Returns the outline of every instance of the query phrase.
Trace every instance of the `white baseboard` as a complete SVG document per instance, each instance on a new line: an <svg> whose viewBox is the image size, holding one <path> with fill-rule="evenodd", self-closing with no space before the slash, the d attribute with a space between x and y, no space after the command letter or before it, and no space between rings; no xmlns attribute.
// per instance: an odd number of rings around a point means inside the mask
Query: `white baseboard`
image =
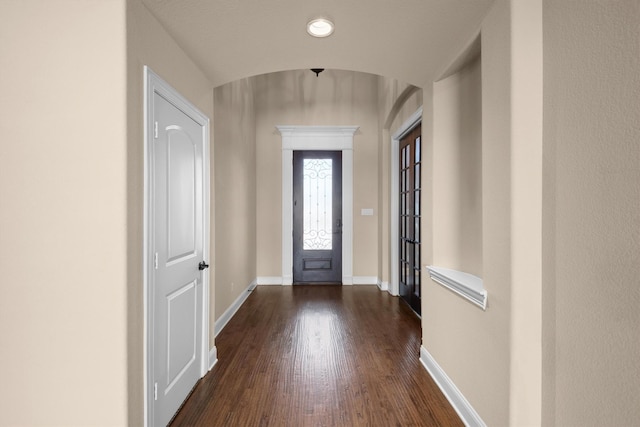
<svg viewBox="0 0 640 427"><path fill-rule="evenodd" d="M424 346L421 346L420 353L420 361L429 373L453 407L465 425L469 427L486 427L485 423L460 391L437 363Z"/></svg>
<svg viewBox="0 0 640 427"><path fill-rule="evenodd" d="M246 300L251 292L255 289L256 285L256 281L255 280L249 284L249 285L237 298L231 305L215 323L215 336L217 336L224 327L237 311L245 300Z"/></svg>
<svg viewBox="0 0 640 427"><path fill-rule="evenodd" d="M377 285L378 283L378 278L375 276L353 276L353 285Z"/></svg>
<svg viewBox="0 0 640 427"><path fill-rule="evenodd" d="M376 285L380 286L378 278L375 276L343 276L343 285ZM283 285L284 282L282 277L276 276L259 276L256 280L257 285ZM291 283L287 283L284 285L291 285Z"/></svg>
<svg viewBox="0 0 640 427"><path fill-rule="evenodd" d="M257 285L282 285L283 283L283 278L281 277L277 277L261 276L256 279Z"/></svg>
<svg viewBox="0 0 640 427"><path fill-rule="evenodd" d="M208 366L210 371L215 365L218 361L217 356L217 348L214 346L209 352L209 362Z"/></svg>
<svg viewBox="0 0 640 427"><path fill-rule="evenodd" d="M389 291L389 283L386 281L378 281L377 285L381 291Z"/></svg>

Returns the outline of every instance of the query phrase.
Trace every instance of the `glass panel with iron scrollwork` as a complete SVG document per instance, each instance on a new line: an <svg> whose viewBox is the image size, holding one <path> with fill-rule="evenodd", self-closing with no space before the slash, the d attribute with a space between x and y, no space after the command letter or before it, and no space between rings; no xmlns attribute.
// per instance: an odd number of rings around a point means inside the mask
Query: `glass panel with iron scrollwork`
<svg viewBox="0 0 640 427"><path fill-rule="evenodd" d="M303 250L332 250L332 159L304 159L303 164Z"/></svg>

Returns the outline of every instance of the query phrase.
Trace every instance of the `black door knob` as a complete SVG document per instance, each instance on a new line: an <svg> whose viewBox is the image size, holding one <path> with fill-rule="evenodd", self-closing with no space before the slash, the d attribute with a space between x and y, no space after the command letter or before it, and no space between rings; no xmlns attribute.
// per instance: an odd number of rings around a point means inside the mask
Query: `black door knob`
<svg viewBox="0 0 640 427"><path fill-rule="evenodd" d="M203 261L201 261L198 266L199 271L200 270L203 270L209 267L209 265Z"/></svg>

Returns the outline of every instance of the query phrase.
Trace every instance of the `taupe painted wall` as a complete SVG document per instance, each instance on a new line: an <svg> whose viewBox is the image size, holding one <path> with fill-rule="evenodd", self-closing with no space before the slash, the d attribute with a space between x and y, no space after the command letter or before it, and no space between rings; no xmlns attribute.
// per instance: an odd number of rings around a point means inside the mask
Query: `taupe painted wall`
<svg viewBox="0 0 640 427"><path fill-rule="evenodd" d="M452 254L446 238L459 236L458 221L448 226L452 214L447 207L447 195L439 192L440 188L452 190L459 194L445 168L451 163L445 160L452 148L440 136L441 131L459 141L461 134L473 134L480 129L482 137L481 158L474 158L472 162L482 164L481 190L482 222L482 271L478 272L476 262L468 263L483 280L489 294L489 307L484 311L430 280L427 273L423 274L423 345L441 366L488 425L509 425L509 312L510 308L509 277L509 229L510 225L509 170L509 40L508 36L509 10L502 4L496 4L483 24L481 73L476 66L461 72L468 80L463 82L460 75L451 76L452 80L436 84L433 90L433 151L428 163L433 168L432 201L433 264L453 262L462 267L462 260L458 254ZM481 127L474 107L469 112L451 110L448 104L456 94L469 97L470 104L475 106L482 102ZM457 126L469 126L458 130L460 135L452 134L453 128L442 128L444 118L455 121ZM469 199L478 200L479 194L468 194ZM480 77L483 90L479 93L477 86ZM439 223L443 223L449 232L439 229ZM459 242L453 242L454 248L458 247ZM462 99L460 103L465 104L468 100ZM456 82L453 88L447 87Z"/></svg>
<svg viewBox="0 0 640 427"><path fill-rule="evenodd" d="M480 276L489 295L487 310L483 311L444 288L427 279L423 291L423 344L488 425L536 425L540 423L540 327L541 323L540 294L540 251L541 124L542 110L539 102L541 66L541 32L527 26L536 22L536 2L520 3L501 0L495 2L481 27L481 64L472 64L457 74L434 85L433 98L425 97L425 105L433 104L434 118L432 166L433 264L446 263ZM471 157L454 160L457 144L481 130L481 148L476 140L464 152ZM481 175L469 169L453 171L448 167L469 162L476 167L481 166ZM477 200L465 206L456 206L456 197L466 193L465 200ZM467 234L472 237L468 248L463 248L457 239ZM466 210L456 220L454 212L459 208ZM464 222L470 224L466 232L462 234ZM477 178L482 184L470 183ZM481 230L477 225L481 218Z"/></svg>
<svg viewBox="0 0 640 427"><path fill-rule="evenodd" d="M482 278L482 141L482 86L480 61L477 57L473 62L451 76L434 84L433 122L434 157L438 161L433 163L433 176L438 185L433 186L434 220L432 235L434 256L433 265L466 272Z"/></svg>
<svg viewBox="0 0 640 427"><path fill-rule="evenodd" d="M637 425L640 419L640 220L640 28L640 3L635 0L572 2L561 0L544 0L544 150L545 154L544 175L545 272L544 281L544 422L548 425L568 426Z"/></svg>
<svg viewBox="0 0 640 427"><path fill-rule="evenodd" d="M0 75L0 331L1 425L125 425L127 421L127 162L125 1L39 1L3 0L0 4Z"/></svg>
<svg viewBox="0 0 640 427"><path fill-rule="evenodd" d="M381 129L387 129L393 134L404 122L422 106L422 92L420 88L399 81L390 77L378 76L378 109Z"/></svg>
<svg viewBox="0 0 640 427"><path fill-rule="evenodd" d="M256 278L256 226L258 210L256 208L256 132L253 95L253 79L244 79L216 88L214 92L214 102L216 114L213 123L214 135L215 189L215 244L216 248L215 267L215 320L219 319L238 297Z"/></svg>
<svg viewBox="0 0 640 427"><path fill-rule="evenodd" d="M257 276L282 277L282 270L282 164L281 137L275 126L280 125L356 125L360 126L354 138L354 235L353 276L377 276L378 228L378 147L377 76L360 73L335 70L326 70L317 77L309 69L269 74L255 77L257 181ZM374 208L374 216L360 216L361 208Z"/></svg>
<svg viewBox="0 0 640 427"><path fill-rule="evenodd" d="M15 143L2 145L2 195L0 257L2 276L2 319L2 344L3 376L7 384L0 424L118 425L143 423L143 289L142 276L143 212L143 65L148 65L209 116L213 113L213 93L207 80L138 0L122 1L2 2L2 16L11 21L2 26L2 52L3 134ZM34 390L42 390L43 399L35 399ZM50 392L62 386L64 392Z"/></svg>

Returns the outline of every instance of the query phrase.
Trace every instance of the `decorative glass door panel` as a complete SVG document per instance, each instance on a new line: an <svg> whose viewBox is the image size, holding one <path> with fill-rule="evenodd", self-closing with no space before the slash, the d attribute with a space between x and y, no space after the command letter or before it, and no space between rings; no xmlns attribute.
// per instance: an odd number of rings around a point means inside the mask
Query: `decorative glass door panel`
<svg viewBox="0 0 640 427"><path fill-rule="evenodd" d="M332 245L332 165L332 159L308 159L304 158L303 164L303 250L332 250Z"/></svg>
<svg viewBox="0 0 640 427"><path fill-rule="evenodd" d="M293 282L297 284L310 283L341 283L342 277L342 153L338 151L294 151L293 156L293 257Z"/></svg>

